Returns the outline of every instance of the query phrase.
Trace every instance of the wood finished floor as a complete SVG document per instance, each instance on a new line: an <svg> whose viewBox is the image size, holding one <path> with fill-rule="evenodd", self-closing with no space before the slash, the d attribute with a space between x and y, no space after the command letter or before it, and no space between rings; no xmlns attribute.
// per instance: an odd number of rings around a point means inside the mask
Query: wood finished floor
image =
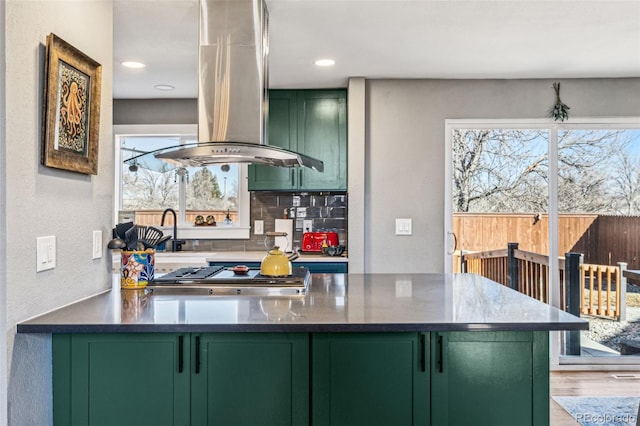
<svg viewBox="0 0 640 426"><path fill-rule="evenodd" d="M640 395L640 378L633 379L616 379L613 375L626 376L633 375L640 377L640 371L551 371L550 378L550 396L631 396ZM551 400L550 407L551 416L550 426L575 426L579 424L559 405L555 401Z"/></svg>

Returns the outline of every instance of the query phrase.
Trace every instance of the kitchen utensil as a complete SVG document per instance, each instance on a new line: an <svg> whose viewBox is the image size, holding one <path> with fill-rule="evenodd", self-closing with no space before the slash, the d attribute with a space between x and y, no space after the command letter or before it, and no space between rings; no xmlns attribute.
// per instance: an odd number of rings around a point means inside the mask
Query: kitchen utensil
<svg viewBox="0 0 640 426"><path fill-rule="evenodd" d="M322 247L324 241L327 246L335 246L339 245L338 235L337 232L304 232L302 240L302 251L307 252L322 252Z"/></svg>
<svg viewBox="0 0 640 426"><path fill-rule="evenodd" d="M274 246L262 260L260 270L261 275L275 277L282 277L292 275L292 268L291 261L299 257L298 250L294 248L293 255L287 256L280 250L278 246Z"/></svg>
<svg viewBox="0 0 640 426"><path fill-rule="evenodd" d="M137 225L136 226L138 233L138 240L140 240L144 239L148 228L147 226Z"/></svg>
<svg viewBox="0 0 640 426"><path fill-rule="evenodd" d="M163 232L155 227L150 226L145 228L145 233L141 239L140 237L140 241L144 244L145 248L154 248L158 245L158 241L164 236Z"/></svg>
<svg viewBox="0 0 640 426"><path fill-rule="evenodd" d="M126 244L128 250L135 250L137 249L138 237L138 231L135 226L132 226L125 232L125 236L124 241Z"/></svg>
<svg viewBox="0 0 640 426"><path fill-rule="evenodd" d="M163 235L152 248L156 249L171 239L173 237L170 235Z"/></svg>
<svg viewBox="0 0 640 426"><path fill-rule="evenodd" d="M134 226L134 222L126 222L122 223L116 224L115 228L116 232L116 237L118 237L124 240L125 240L125 235L127 230Z"/></svg>
<svg viewBox="0 0 640 426"><path fill-rule="evenodd" d="M125 242L122 238L117 237L115 238L114 238L110 241L109 242L107 246L110 249L122 249L127 247L127 246Z"/></svg>

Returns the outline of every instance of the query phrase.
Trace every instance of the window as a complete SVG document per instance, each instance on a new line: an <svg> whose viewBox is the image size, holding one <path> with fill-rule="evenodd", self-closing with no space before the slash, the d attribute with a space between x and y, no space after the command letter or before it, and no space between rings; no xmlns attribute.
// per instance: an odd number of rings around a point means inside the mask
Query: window
<svg viewBox="0 0 640 426"><path fill-rule="evenodd" d="M180 238L195 239L217 238L234 239L249 237L249 198L246 183L247 166L239 164L212 165L199 168L180 168L149 155L128 164L124 161L148 152L177 145L196 142L196 126L114 126L115 143L116 223L124 217L132 217L135 223L141 225L160 226L163 211L169 207L177 212ZM165 225L173 226L173 218L170 214L165 221Z"/></svg>

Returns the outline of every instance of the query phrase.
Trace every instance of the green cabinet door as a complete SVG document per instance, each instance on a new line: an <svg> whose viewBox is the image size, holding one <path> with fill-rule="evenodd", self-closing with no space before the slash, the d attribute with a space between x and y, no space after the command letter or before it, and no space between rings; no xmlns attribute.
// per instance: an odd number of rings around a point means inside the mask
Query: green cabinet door
<svg viewBox="0 0 640 426"><path fill-rule="evenodd" d="M246 426L267 425L271 426L290 425L307 425L309 421L309 338L307 333L220 333L212 334L192 335L192 361L193 365L192 386L192 425L221 425Z"/></svg>
<svg viewBox="0 0 640 426"><path fill-rule="evenodd" d="M427 425L429 421L429 334L411 333L315 333L312 340L312 425L374 426L379 425Z"/></svg>
<svg viewBox="0 0 640 426"><path fill-rule="evenodd" d="M54 334L53 339L53 378L54 422L56 426L67 425L90 426L190 425L189 385L190 381L188 358L189 336L172 334Z"/></svg>
<svg viewBox="0 0 640 426"><path fill-rule="evenodd" d="M475 332L462 332L432 333L432 369L431 373L432 387L432 425L466 426L471 424L479 426L549 425L548 332Z"/></svg>
<svg viewBox="0 0 640 426"><path fill-rule="evenodd" d="M299 168L299 189L312 191L331 190L347 190L347 107L346 92L342 90L308 90L299 92L298 101L298 141L297 148L300 152L324 162L324 172L320 172L307 168Z"/></svg>
<svg viewBox="0 0 640 426"><path fill-rule="evenodd" d="M269 113L267 125L267 143L284 149L296 151L297 145L297 122L298 118L297 91L283 90L269 91ZM261 190L271 190L275 191L290 190L294 188L296 184L294 180L296 169L258 165L249 165L248 170L248 187L250 191Z"/></svg>
<svg viewBox="0 0 640 426"><path fill-rule="evenodd" d="M250 165L248 169L248 187L250 191L266 190L273 191L345 191L347 187L347 96L346 90L273 90L269 92L268 144L301 153L320 160L324 162L324 173L307 168L285 168L260 165Z"/></svg>

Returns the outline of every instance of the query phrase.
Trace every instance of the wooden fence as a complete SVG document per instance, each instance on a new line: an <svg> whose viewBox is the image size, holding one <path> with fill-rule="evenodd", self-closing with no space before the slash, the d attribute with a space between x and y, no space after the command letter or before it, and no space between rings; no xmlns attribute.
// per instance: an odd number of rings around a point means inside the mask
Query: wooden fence
<svg viewBox="0 0 640 426"><path fill-rule="evenodd" d="M592 214L559 214L558 248L560 253L577 252L583 254L584 263L615 266L619 262L624 262L628 264L629 269L640 269L640 216L607 216ZM506 214L454 213L452 227L458 241L458 249L469 251L484 251L493 247L505 247L510 241L518 241L520 249L535 253L548 254L548 216L544 214Z"/></svg>
<svg viewBox="0 0 640 426"><path fill-rule="evenodd" d="M470 253L454 256L455 263L460 264L458 271L478 274L519 291L545 303L549 303L549 256L521 250L516 243L510 243L507 249ZM573 313L600 316L619 320L624 319L626 282L621 273L627 268L624 262L616 266L585 264L580 262L580 254L570 252L568 255L576 256L576 271L572 274L579 278L579 310ZM566 279L569 275L566 258L559 258L559 266L561 306L568 310L571 298L568 291L571 287Z"/></svg>
<svg viewBox="0 0 640 426"><path fill-rule="evenodd" d="M160 226L162 214L164 210L141 210L133 212L135 213L134 223L138 225L153 226ZM213 215L217 225L221 225L225 218L227 213L227 210L204 210L200 211L194 210L188 210L186 213L186 222L194 225L196 216L201 215L205 218L209 215ZM167 214L165 220L165 226L173 226L173 215ZM238 212L230 211L229 215L233 222L238 222Z"/></svg>

